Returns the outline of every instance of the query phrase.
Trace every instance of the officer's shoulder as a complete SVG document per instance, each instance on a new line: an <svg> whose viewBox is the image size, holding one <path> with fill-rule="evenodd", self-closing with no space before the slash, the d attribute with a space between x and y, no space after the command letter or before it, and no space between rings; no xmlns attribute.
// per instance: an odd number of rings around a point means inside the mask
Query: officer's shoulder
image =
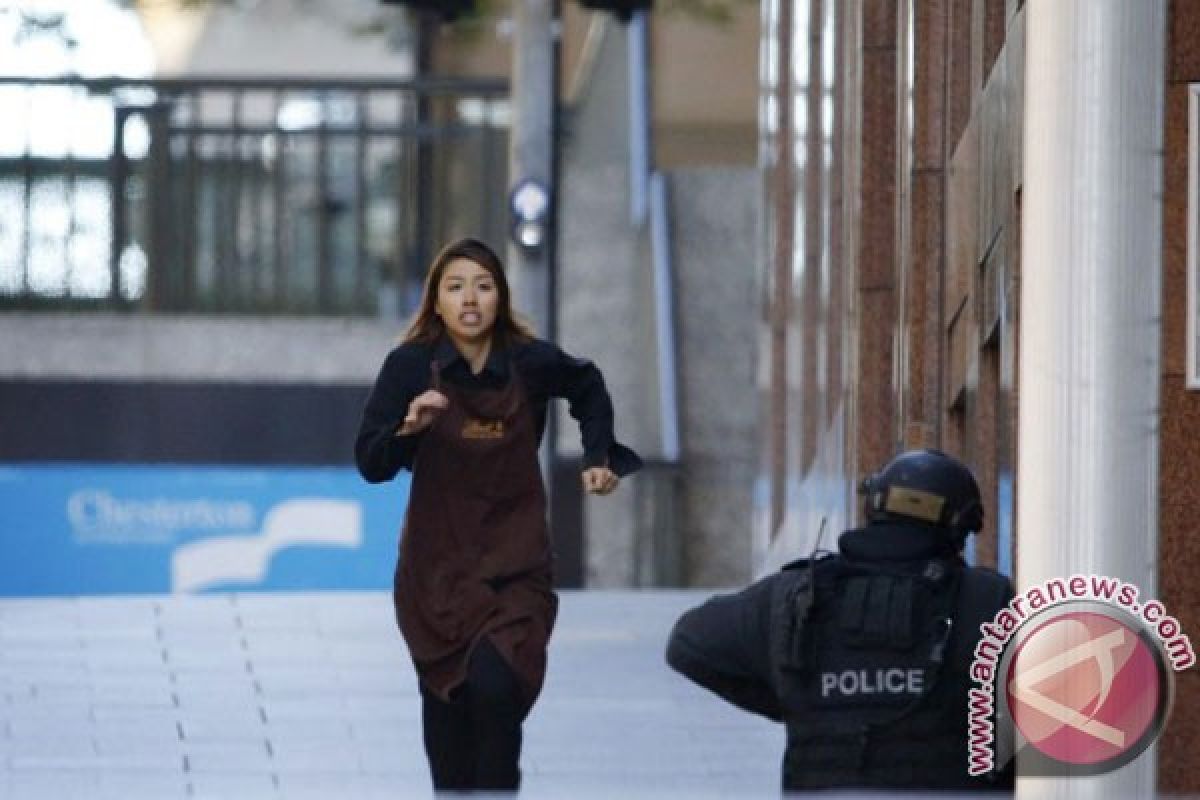
<svg viewBox="0 0 1200 800"><path fill-rule="evenodd" d="M834 553L823 551L814 556L802 557L794 560L783 565L779 571L784 572L807 569L811 566L815 568L828 563L837 556Z"/></svg>
<svg viewBox="0 0 1200 800"><path fill-rule="evenodd" d="M967 566L963 572L963 588L983 600L1003 604L1013 595L1014 590L1010 579L1005 575L992 568L985 566Z"/></svg>
<svg viewBox="0 0 1200 800"><path fill-rule="evenodd" d="M1010 583L1010 579L1002 573L991 567L980 565L971 565L964 568L964 573L973 576L977 581L1004 584Z"/></svg>
<svg viewBox="0 0 1200 800"><path fill-rule="evenodd" d="M780 570L772 576L776 584L781 587L806 586L815 576L819 584L828 581L836 566L843 561L835 553L823 552L813 557L805 557L797 559L782 566Z"/></svg>

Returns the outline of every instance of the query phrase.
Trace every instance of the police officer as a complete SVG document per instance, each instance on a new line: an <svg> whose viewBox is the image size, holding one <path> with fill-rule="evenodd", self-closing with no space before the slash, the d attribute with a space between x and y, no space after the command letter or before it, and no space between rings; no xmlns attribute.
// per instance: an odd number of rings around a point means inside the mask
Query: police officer
<svg viewBox="0 0 1200 800"><path fill-rule="evenodd" d="M739 707L786 724L787 742L783 766L784 790L848 787L867 788L979 789L1010 787L1012 772L981 779L969 777L967 740L969 669L982 622L989 621L1014 595L1009 580L990 569L967 567L962 557L966 537L982 527L983 511L977 483L965 465L937 450L915 450L899 455L863 483L867 527L847 531L838 538L838 554L799 560L736 594L717 596L679 618L670 636L666 658L672 668Z"/></svg>

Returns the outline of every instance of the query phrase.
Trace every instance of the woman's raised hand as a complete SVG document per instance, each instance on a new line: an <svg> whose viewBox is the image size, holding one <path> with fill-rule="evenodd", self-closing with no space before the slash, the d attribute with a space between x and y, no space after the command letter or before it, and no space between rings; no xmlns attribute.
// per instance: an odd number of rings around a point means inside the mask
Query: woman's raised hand
<svg viewBox="0 0 1200 800"><path fill-rule="evenodd" d="M598 495L606 495L614 491L619 482L619 477L607 467L590 467L582 472L583 487L587 492Z"/></svg>
<svg viewBox="0 0 1200 800"><path fill-rule="evenodd" d="M416 397L411 401L405 419L396 432L397 435L409 435L425 430L448 405L448 400L445 395L433 389L429 389Z"/></svg>

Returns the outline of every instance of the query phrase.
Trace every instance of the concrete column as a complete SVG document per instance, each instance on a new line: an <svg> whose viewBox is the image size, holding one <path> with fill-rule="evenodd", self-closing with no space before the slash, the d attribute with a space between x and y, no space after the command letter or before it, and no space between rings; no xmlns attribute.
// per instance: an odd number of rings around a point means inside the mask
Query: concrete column
<svg viewBox="0 0 1200 800"><path fill-rule="evenodd" d="M1164 0L1029 0L1026 6L1026 47L1019 376L1019 455L1017 477L1018 589L1051 577L1097 572L1137 583L1145 594L1155 592L1157 524L1157 439L1160 331L1162 134L1166 4ZM1155 784L1155 756L1152 748L1134 762L1109 775L1083 778L1020 778L1019 798L1152 797Z"/></svg>
<svg viewBox="0 0 1200 800"><path fill-rule="evenodd" d="M555 87L555 65L554 40L558 34L554 0L516 0L513 5L515 34L513 39L511 90L513 113L510 146L510 188L525 180L535 180L549 191L553 191L553 102ZM510 243L508 255L508 265L516 309L530 317L540 336L550 334L550 247L532 255Z"/></svg>

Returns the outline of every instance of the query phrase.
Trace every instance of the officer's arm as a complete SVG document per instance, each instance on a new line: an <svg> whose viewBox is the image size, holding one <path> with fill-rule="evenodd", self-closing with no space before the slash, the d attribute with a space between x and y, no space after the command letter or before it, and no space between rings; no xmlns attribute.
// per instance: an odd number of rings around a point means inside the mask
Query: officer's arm
<svg viewBox="0 0 1200 800"><path fill-rule="evenodd" d="M779 700L769 681L769 626L771 603L771 584L776 575L758 582L736 594L715 596L702 605L683 614L676 623L669 638L666 655L668 664L686 677L741 708L779 721L782 717Z"/></svg>

